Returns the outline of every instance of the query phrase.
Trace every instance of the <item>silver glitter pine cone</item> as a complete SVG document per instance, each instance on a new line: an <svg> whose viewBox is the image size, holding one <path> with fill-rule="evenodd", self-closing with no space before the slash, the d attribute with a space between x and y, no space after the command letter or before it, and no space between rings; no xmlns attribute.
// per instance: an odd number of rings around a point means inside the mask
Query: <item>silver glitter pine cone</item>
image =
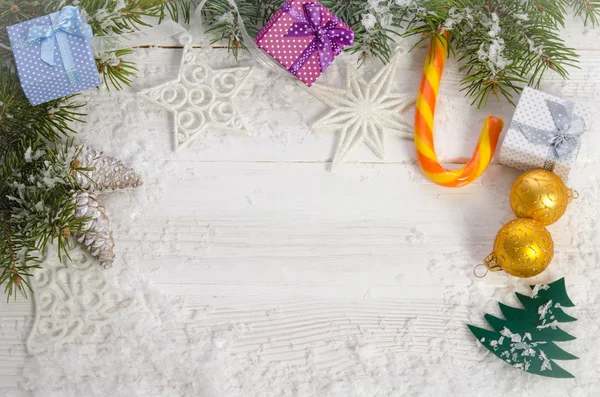
<svg viewBox="0 0 600 397"><path fill-rule="evenodd" d="M101 152L88 147L83 147L80 153L74 161L78 163L76 168L89 168L89 171L78 171L75 175L76 181L85 191L92 192L110 191L127 188L135 188L141 186L143 182L140 176L131 168L124 166L121 160L105 155Z"/></svg>
<svg viewBox="0 0 600 397"><path fill-rule="evenodd" d="M113 250L115 244L113 239L112 232L104 207L100 206L96 198L93 194L86 192L74 193L73 198L76 204L75 219L89 218L81 228L86 232L74 233L75 239L85 247L100 263L105 268L111 267L114 261L115 257Z"/></svg>

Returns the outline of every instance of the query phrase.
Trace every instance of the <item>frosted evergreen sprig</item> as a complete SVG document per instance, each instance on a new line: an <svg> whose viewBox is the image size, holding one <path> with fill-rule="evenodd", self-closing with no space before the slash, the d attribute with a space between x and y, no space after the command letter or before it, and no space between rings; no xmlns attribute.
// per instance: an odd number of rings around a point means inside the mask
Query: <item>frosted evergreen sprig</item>
<svg viewBox="0 0 600 397"><path fill-rule="evenodd" d="M81 231L86 219L74 219L75 207L71 192L80 190L74 175L79 171L72 160L77 157L79 149L71 145L47 146L41 140L25 141L17 148L6 154L0 167L0 285L4 285L8 297L16 296L19 291L26 296L30 287L27 280L32 270L40 266L40 259L48 243L55 242L58 248L59 254L68 256L68 237L73 233Z"/></svg>
<svg viewBox="0 0 600 397"><path fill-rule="evenodd" d="M128 33L153 26L168 17L176 21L182 19L188 23L191 11L197 3L193 0L32 0L28 1L14 0L0 0L0 21L4 27L61 10L64 6L77 6L86 22L90 24L95 36L99 36ZM130 85L137 72L134 64L130 62L106 62L105 58L112 54L105 54L100 58L96 60L107 86L120 89L125 85ZM0 45L0 59L5 62L12 57L11 53ZM8 47L9 43L6 29L0 29L0 43ZM117 59L130 50L125 49L118 54L112 53Z"/></svg>
<svg viewBox="0 0 600 397"><path fill-rule="evenodd" d="M356 33L355 45L347 50L360 54L360 60L374 56L386 62L391 57L393 43L402 37L417 36L419 44L428 43L434 34L443 37L442 32L449 32L449 50L458 57L461 70L464 74L462 89L480 107L485 105L490 96L503 97L512 103L514 95L519 93L525 85L538 86L544 74L551 69L564 78L568 76L568 68L577 66L578 54L566 45L560 34L560 29L565 26L566 17L571 11L583 18L585 24L596 25L600 22L600 0L320 0L323 4L350 26ZM209 0L206 4L203 15L216 42L224 40L235 56L245 45L239 32L240 24L237 14L228 0ZM284 0L235 0L240 16L251 36L255 35L278 8Z"/></svg>
<svg viewBox="0 0 600 397"><path fill-rule="evenodd" d="M41 265L40 259L48 243L55 242L60 256L69 256L68 237L73 233L81 232L87 219L74 217L75 206L71 192L81 190L75 176L84 170L72 161L78 149L61 143L75 133L73 123L83 121L82 105L72 101L73 97L67 97L31 107L20 85L5 28L0 30L0 117L0 282L9 298L21 292L25 297L30 289L27 279L33 269ZM189 21L190 9L193 5L193 1L177 0L0 0L0 21L4 27L58 11L69 4L78 6L83 16L91 25L95 35L128 33L149 26L148 17L154 17L156 23L169 16L176 21L180 16ZM107 85L118 88L131 83L136 71L134 64L121 58L132 51L125 49L104 55L96 61Z"/></svg>
<svg viewBox="0 0 600 397"><path fill-rule="evenodd" d="M26 140L31 141L41 139L45 142L57 142L73 134L72 123L82 121L81 104L72 103L72 97L66 97L59 100L55 100L33 107L26 98L21 88L14 66L10 65L0 65L0 164L6 154L21 147L21 143Z"/></svg>
<svg viewBox="0 0 600 397"><path fill-rule="evenodd" d="M418 36L425 40L444 31L450 33L449 48L459 59L460 71L464 72L465 77L461 81L463 89L479 107L484 106L490 96L503 97L512 103L513 96L519 93L525 84L538 87L542 77L549 69L558 73L561 77L566 78L568 74L567 68L577 65L578 54L566 45L560 36L559 28L563 26L569 7L574 1L560 0L556 1L536 0L532 1L512 0L464 0L462 1L425 1L420 6L428 7L426 15L420 18L404 19L400 25L406 28L404 36ZM440 3L447 3L445 7Z"/></svg>

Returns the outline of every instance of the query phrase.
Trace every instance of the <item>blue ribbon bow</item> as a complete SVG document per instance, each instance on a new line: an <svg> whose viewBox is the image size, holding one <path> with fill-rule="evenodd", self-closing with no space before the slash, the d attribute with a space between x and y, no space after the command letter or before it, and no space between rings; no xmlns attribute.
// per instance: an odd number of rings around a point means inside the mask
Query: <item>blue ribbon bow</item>
<svg viewBox="0 0 600 397"><path fill-rule="evenodd" d="M549 153L545 168L553 171L555 161L573 152L579 147L581 135L586 131L585 121L581 117L573 115L575 104L569 101L566 105L553 101L545 100L552 116L556 128L552 130L544 130L516 121L511 122L511 127L520 130L527 139L534 144L548 146Z"/></svg>
<svg viewBox="0 0 600 397"><path fill-rule="evenodd" d="M49 15L53 25L34 25L29 28L26 40L28 43L41 42L41 52L40 57L47 65L55 66L55 48L57 44L62 57L64 67L71 83L72 84L77 84L78 78L72 53L68 40L67 35L90 39L93 35L92 30L89 24L81 22L78 18L78 11L76 7L66 6L59 12L53 13Z"/></svg>

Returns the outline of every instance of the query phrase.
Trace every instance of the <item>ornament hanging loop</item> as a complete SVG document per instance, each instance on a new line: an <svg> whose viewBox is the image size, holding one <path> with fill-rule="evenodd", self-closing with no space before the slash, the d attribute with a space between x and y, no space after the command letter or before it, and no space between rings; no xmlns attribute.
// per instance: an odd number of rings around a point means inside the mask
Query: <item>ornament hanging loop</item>
<svg viewBox="0 0 600 397"><path fill-rule="evenodd" d="M496 258L494 254L489 254L485 259L483 263L479 264L473 269L474 275L478 278L483 278L490 272L496 272L504 270L497 262ZM485 268L484 273L481 273L481 268Z"/></svg>
<svg viewBox="0 0 600 397"><path fill-rule="evenodd" d="M489 270L485 265L481 263L474 267L473 272L476 278L483 278L488 274ZM482 269L483 271L483 273L480 272L482 271L477 269Z"/></svg>
<svg viewBox="0 0 600 397"><path fill-rule="evenodd" d="M576 200L579 199L580 195L578 191L570 188L568 188L568 198L569 204L572 200Z"/></svg>

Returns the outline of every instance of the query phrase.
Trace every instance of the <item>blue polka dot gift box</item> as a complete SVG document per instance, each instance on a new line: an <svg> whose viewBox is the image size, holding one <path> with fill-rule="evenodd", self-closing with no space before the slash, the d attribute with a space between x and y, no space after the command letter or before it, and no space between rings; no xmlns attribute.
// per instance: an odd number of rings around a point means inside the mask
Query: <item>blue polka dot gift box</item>
<svg viewBox="0 0 600 397"><path fill-rule="evenodd" d="M355 34L347 24L342 21L319 2L306 0L286 0L257 35L256 41L257 45L269 54L291 73L310 87L317 79L342 52L345 47L353 45Z"/></svg>
<svg viewBox="0 0 600 397"><path fill-rule="evenodd" d="M20 82L26 96L33 106L96 87L100 84L98 73L90 42L92 35L91 27L82 20L79 10L75 7L68 6L57 12L7 27L10 42L16 64Z"/></svg>
<svg viewBox="0 0 600 397"><path fill-rule="evenodd" d="M590 131L590 121L592 112L590 107L567 100L527 87L523 91L518 103L511 123L507 131L500 150L500 163L524 171L540 168L544 168L554 172L566 182L577 158L578 152L582 141Z"/></svg>

